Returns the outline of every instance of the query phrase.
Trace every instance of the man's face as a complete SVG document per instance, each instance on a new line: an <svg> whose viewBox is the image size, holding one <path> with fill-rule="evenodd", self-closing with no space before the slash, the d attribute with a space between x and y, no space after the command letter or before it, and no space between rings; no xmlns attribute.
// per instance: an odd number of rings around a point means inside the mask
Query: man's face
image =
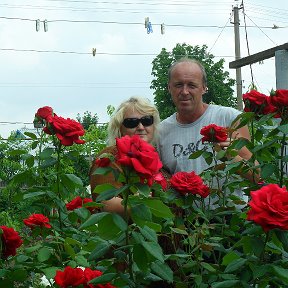
<svg viewBox="0 0 288 288"><path fill-rule="evenodd" d="M202 72L200 68L197 64L189 62L183 62L176 65L171 72L171 76L168 85L168 89L172 97L172 99L176 107L179 114L183 113L192 113L197 110L202 103L202 96L205 92L206 88L203 83L203 77Z"/></svg>

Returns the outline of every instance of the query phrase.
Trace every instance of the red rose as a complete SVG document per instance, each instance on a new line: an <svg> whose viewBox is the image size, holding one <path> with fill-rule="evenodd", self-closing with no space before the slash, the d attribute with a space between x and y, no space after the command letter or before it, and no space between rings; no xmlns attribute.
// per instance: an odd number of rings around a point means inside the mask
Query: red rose
<svg viewBox="0 0 288 288"><path fill-rule="evenodd" d="M67 266L64 270L64 271L57 270L56 272L56 276L54 277L55 283L61 287L61 288L76 287L79 285L84 284L85 281L84 276L83 270L80 268L73 268L69 266Z"/></svg>
<svg viewBox="0 0 288 288"><path fill-rule="evenodd" d="M111 160L109 158L105 157L100 157L102 158L98 158L95 160L95 164L99 167L106 167L110 164Z"/></svg>
<svg viewBox="0 0 288 288"><path fill-rule="evenodd" d="M6 226L0 226L0 229L2 229L1 239L2 241L2 254L1 258L7 259L6 258L9 256L15 256L16 254L16 249L20 247L21 246L23 242L19 235L17 231L16 232L13 228L9 228Z"/></svg>
<svg viewBox="0 0 288 288"><path fill-rule="evenodd" d="M201 196L202 198L206 198L209 194L210 190L208 186L204 184L202 178L196 174L193 170L192 172L178 172L173 175L170 180L170 182L171 186L175 188L179 193L183 195L192 194L196 195L197 194Z"/></svg>
<svg viewBox="0 0 288 288"><path fill-rule="evenodd" d="M53 116L53 110L52 108L48 106L44 106L44 107L38 109L38 110L35 115L35 117L44 119L48 122L50 121Z"/></svg>
<svg viewBox="0 0 288 288"><path fill-rule="evenodd" d="M274 106L279 107L283 107L283 106L287 107L288 105L288 90L280 89L281 90L277 90L269 97L271 97L271 101Z"/></svg>
<svg viewBox="0 0 288 288"><path fill-rule="evenodd" d="M73 199L73 200L66 204L66 206L67 210L71 211L75 209L83 207L83 204L91 202L93 202L93 200L89 198L85 198L83 199L79 196ZM98 208L94 207L87 207L87 208L91 213L96 209Z"/></svg>
<svg viewBox="0 0 288 288"><path fill-rule="evenodd" d="M270 98L273 105L276 106L277 114L275 117L278 118L280 117L285 120L288 118L288 90L277 90L273 93L272 93Z"/></svg>
<svg viewBox="0 0 288 288"><path fill-rule="evenodd" d="M166 190L168 186L167 180L165 178L161 172L160 172L155 175L154 176L154 181L160 184L163 190Z"/></svg>
<svg viewBox="0 0 288 288"><path fill-rule="evenodd" d="M48 134L56 134L57 138L60 140L61 144L65 146L69 146L73 145L73 143L79 144L83 144L86 142L83 140L79 139L79 137L84 135L85 133L83 126L78 122L72 119L68 118L66 119L62 117L55 115L50 120L48 126L45 127L44 131Z"/></svg>
<svg viewBox="0 0 288 288"><path fill-rule="evenodd" d="M117 288L109 283L105 284L88 284L89 281L102 275L103 273L101 271L97 270L93 270L89 268L85 268L84 273L84 288Z"/></svg>
<svg viewBox="0 0 288 288"><path fill-rule="evenodd" d="M137 173L139 173L140 177L147 179L149 185L151 185L153 181L153 175L157 173L162 166L159 156L157 152L154 147L145 141L141 139L138 135L130 136L127 135L121 138L116 138L117 153L117 162L121 165L133 167Z"/></svg>
<svg viewBox="0 0 288 288"><path fill-rule="evenodd" d="M211 124L204 127L200 130L200 134L204 136L202 139L202 143L206 141L211 142L219 142L226 141L227 137L228 137L227 128L219 126L218 126L215 124Z"/></svg>
<svg viewBox="0 0 288 288"><path fill-rule="evenodd" d="M262 227L265 232L266 232L272 229L277 228L284 230L288 230L288 193L286 188L282 188L275 184L269 184L255 191L251 191L251 200L249 203L250 209L247 214L247 220L253 221Z"/></svg>
<svg viewBox="0 0 288 288"><path fill-rule="evenodd" d="M35 228L33 227L37 226L49 228L51 228L51 225L49 223L49 219L45 216L42 214L33 214L28 218L23 220L24 224L29 227L31 228Z"/></svg>
<svg viewBox="0 0 288 288"><path fill-rule="evenodd" d="M250 92L243 94L243 101L245 105L244 110L246 112L253 112L257 114L263 114L265 115L270 113L274 113L276 110L274 106L272 104L269 97L264 94L261 93L256 90L251 90Z"/></svg>

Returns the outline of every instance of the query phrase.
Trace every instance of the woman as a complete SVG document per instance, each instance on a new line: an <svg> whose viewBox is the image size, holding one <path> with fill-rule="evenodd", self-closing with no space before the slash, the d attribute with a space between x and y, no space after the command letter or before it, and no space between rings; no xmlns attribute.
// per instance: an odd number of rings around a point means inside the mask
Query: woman
<svg viewBox="0 0 288 288"><path fill-rule="evenodd" d="M109 183L117 188L121 187L121 183L115 181L113 173L106 175L92 174L99 167L99 163L97 160L106 153L111 154L115 156L117 151L115 144L116 143L115 139L127 135L131 136L136 135L149 143L153 144L157 131L157 127L160 122L160 119L158 111L154 105L149 100L138 97L132 97L121 104L117 110L116 110L111 119L108 126L108 146L97 155L90 171L90 183L92 193L96 186L100 184ZM125 213L121 202L123 200L119 197L115 197L111 199L103 202L104 206L102 211L111 212L115 212L121 214ZM115 162L110 162L109 166L113 168L120 169ZM98 197L94 192L92 195L94 200Z"/></svg>

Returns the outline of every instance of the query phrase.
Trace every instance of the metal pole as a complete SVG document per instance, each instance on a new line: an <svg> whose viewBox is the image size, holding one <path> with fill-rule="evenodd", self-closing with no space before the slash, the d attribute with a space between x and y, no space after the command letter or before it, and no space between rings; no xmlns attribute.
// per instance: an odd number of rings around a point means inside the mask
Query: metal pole
<svg viewBox="0 0 288 288"><path fill-rule="evenodd" d="M286 50L277 50L279 51L275 51L275 60L276 78L276 89L288 89L288 51Z"/></svg>
<svg viewBox="0 0 288 288"><path fill-rule="evenodd" d="M234 6L233 8L234 16L234 27L235 47L235 60L237 60L241 58L240 51L240 37L239 28L240 24L239 15L239 10L238 6ZM243 110L242 91L242 81L241 68L236 68L236 82L237 102L237 108L242 111Z"/></svg>

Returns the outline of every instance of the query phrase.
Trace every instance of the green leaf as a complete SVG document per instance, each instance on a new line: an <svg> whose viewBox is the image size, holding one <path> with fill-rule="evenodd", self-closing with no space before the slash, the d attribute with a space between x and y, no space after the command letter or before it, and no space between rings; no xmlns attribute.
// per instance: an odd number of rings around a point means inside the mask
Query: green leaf
<svg viewBox="0 0 288 288"><path fill-rule="evenodd" d="M54 149L52 148L45 148L39 155L39 159L42 160L48 159L51 158L52 154L54 153Z"/></svg>
<svg viewBox="0 0 288 288"><path fill-rule="evenodd" d="M68 255L73 259L74 259L76 254L72 246L66 242L64 244L64 248Z"/></svg>
<svg viewBox="0 0 288 288"><path fill-rule="evenodd" d="M157 235L155 231L147 226L142 227L144 228L139 227L139 230L140 232L148 241L157 242Z"/></svg>
<svg viewBox="0 0 288 288"><path fill-rule="evenodd" d="M26 280L28 276L28 272L24 269L17 269L11 272L11 278L15 281L24 281ZM2 286L0 287L6 287L4 286L0 285Z"/></svg>
<svg viewBox="0 0 288 288"><path fill-rule="evenodd" d="M226 266L232 262L233 261L240 258L240 256L236 253L233 251L230 252L224 256L222 261L222 265Z"/></svg>
<svg viewBox="0 0 288 288"><path fill-rule="evenodd" d="M169 266L165 263L163 263L160 261L156 261L152 263L151 268L153 272L164 280L165 280L170 283L174 282L173 281L173 272Z"/></svg>
<svg viewBox="0 0 288 288"><path fill-rule="evenodd" d="M113 168L111 167L97 167L99 168L95 169L95 171L93 171L92 175L105 175L111 172L112 170L113 172Z"/></svg>
<svg viewBox="0 0 288 288"><path fill-rule="evenodd" d="M98 244L97 244L96 248L92 251L88 258L88 261L94 261L101 257L105 255L105 253L109 251L109 250L112 245L105 241L106 242L102 242Z"/></svg>
<svg viewBox="0 0 288 288"><path fill-rule="evenodd" d="M105 184L101 184L96 186L94 190L93 189L92 193L100 194L108 190L111 190L116 189L112 184L106 183Z"/></svg>
<svg viewBox="0 0 288 288"><path fill-rule="evenodd" d="M53 166L57 163L57 159L53 158L48 158L50 159L45 159L45 161L41 162L41 163L40 167L44 169L45 168L47 168Z"/></svg>
<svg viewBox="0 0 288 288"><path fill-rule="evenodd" d="M80 208L78 208L72 211L76 214L76 215L82 219L87 219L90 215L89 209L88 211L86 208L82 207Z"/></svg>
<svg viewBox="0 0 288 288"><path fill-rule="evenodd" d="M288 269L285 269L281 267L275 266L277 265L272 265L271 267L273 268L274 272L276 275L278 277L287 284L288 284Z"/></svg>
<svg viewBox="0 0 288 288"><path fill-rule="evenodd" d="M216 270L213 266L208 263L204 262L201 262L200 264L202 267L210 272L215 272Z"/></svg>
<svg viewBox="0 0 288 288"><path fill-rule="evenodd" d="M112 216L114 222L118 228L122 231L126 231L128 226L127 224L121 216L115 213L113 213Z"/></svg>
<svg viewBox="0 0 288 288"><path fill-rule="evenodd" d="M161 248L158 243L153 242L141 241L141 244L148 253L150 253L150 254L161 262L164 263L164 256Z"/></svg>
<svg viewBox="0 0 288 288"><path fill-rule="evenodd" d="M282 132L284 134L288 134L288 124L284 124L286 125L282 125L278 126L278 130Z"/></svg>
<svg viewBox="0 0 288 288"><path fill-rule="evenodd" d="M165 205L162 201L155 199L150 198L148 199L143 199L143 201L150 209L153 215L154 215L161 218L173 218L174 216L169 207Z"/></svg>
<svg viewBox="0 0 288 288"><path fill-rule="evenodd" d="M101 221L98 222L98 234L100 238L107 240L113 240L118 237L122 230L115 224L113 216L114 213L108 213L107 216L102 218Z"/></svg>
<svg viewBox="0 0 288 288"><path fill-rule="evenodd" d="M50 249L49 249L45 247L41 248L38 252L37 258L39 262L44 262L50 258L51 254L51 253Z"/></svg>
<svg viewBox="0 0 288 288"><path fill-rule="evenodd" d="M6 153L11 156L17 156L22 155L27 153L27 152L26 150L16 149L15 150L7 151Z"/></svg>
<svg viewBox="0 0 288 288"><path fill-rule="evenodd" d="M76 255L75 260L79 266L85 267L89 267L90 264L89 263L86 258L82 255Z"/></svg>
<svg viewBox="0 0 288 288"><path fill-rule="evenodd" d="M261 168L261 178L266 179L274 173L275 169L275 165L267 163L268 164L264 164Z"/></svg>
<svg viewBox="0 0 288 288"><path fill-rule="evenodd" d="M23 196L23 199L27 199L43 195L47 194L46 193L45 191L42 191L38 192L34 192L28 193Z"/></svg>
<svg viewBox="0 0 288 288"><path fill-rule="evenodd" d="M212 283L211 286L211 288L231 288L235 287L235 285L239 283L239 280L224 280L226 281Z"/></svg>
<svg viewBox="0 0 288 288"><path fill-rule="evenodd" d="M80 230L96 224L104 217L108 214L110 213L107 212L99 212L101 213L97 213L90 216L79 228Z"/></svg>
<svg viewBox="0 0 288 288"><path fill-rule="evenodd" d="M31 139L36 140L37 138L37 137L34 133L26 131L25 133L24 131L24 135L25 135L31 138Z"/></svg>
<svg viewBox="0 0 288 288"><path fill-rule="evenodd" d="M188 234L186 230L182 230L182 229L170 227L171 230L177 234L185 235L189 235Z"/></svg>
<svg viewBox="0 0 288 288"><path fill-rule="evenodd" d="M114 188L110 190L107 190L103 192L99 195L97 196L96 201L99 202L103 201L104 200L109 200L118 195L120 194L119 189L115 188Z"/></svg>
<svg viewBox="0 0 288 288"><path fill-rule="evenodd" d="M116 273L105 273L107 274L102 274L102 275L97 277L87 283L96 284L100 284L102 283L106 284L107 282L111 282L115 277L118 274Z"/></svg>
<svg viewBox="0 0 288 288"><path fill-rule="evenodd" d="M285 251L288 252L288 231L284 230L286 231L282 230L275 229L273 230L275 234L282 244Z"/></svg>
<svg viewBox="0 0 288 288"><path fill-rule="evenodd" d="M55 267L51 267L47 268L41 269L45 275L47 279L53 279L55 277L57 269L58 270L63 270L63 268Z"/></svg>
<svg viewBox="0 0 288 288"><path fill-rule="evenodd" d="M228 264L224 272L226 273L230 273L235 271L240 268L246 263L247 259L239 258L240 259L236 259Z"/></svg>
<svg viewBox="0 0 288 288"><path fill-rule="evenodd" d="M189 156L189 159L195 159L201 156L205 151L206 150L199 150L193 153Z"/></svg>
<svg viewBox="0 0 288 288"><path fill-rule="evenodd" d="M140 270L145 272L148 270L149 258L148 258L146 253L143 249L142 245L136 244L134 244L133 247L133 259L137 265Z"/></svg>
<svg viewBox="0 0 288 288"><path fill-rule="evenodd" d="M75 175L73 174L66 174L62 175L61 179L64 185L72 190L76 188L77 187L83 187L83 183L81 179Z"/></svg>
<svg viewBox="0 0 288 288"><path fill-rule="evenodd" d="M146 205L142 204L139 204L135 205L131 205L131 218L132 218L134 222L136 222L138 218L144 221L151 221L152 219L152 215L150 210Z"/></svg>
<svg viewBox="0 0 288 288"><path fill-rule="evenodd" d="M140 183L137 183L133 185L131 189L134 189L132 188L136 187L137 191L136 193L140 193L139 194L144 196L147 197L149 196L151 191L150 192L150 187L148 185Z"/></svg>

